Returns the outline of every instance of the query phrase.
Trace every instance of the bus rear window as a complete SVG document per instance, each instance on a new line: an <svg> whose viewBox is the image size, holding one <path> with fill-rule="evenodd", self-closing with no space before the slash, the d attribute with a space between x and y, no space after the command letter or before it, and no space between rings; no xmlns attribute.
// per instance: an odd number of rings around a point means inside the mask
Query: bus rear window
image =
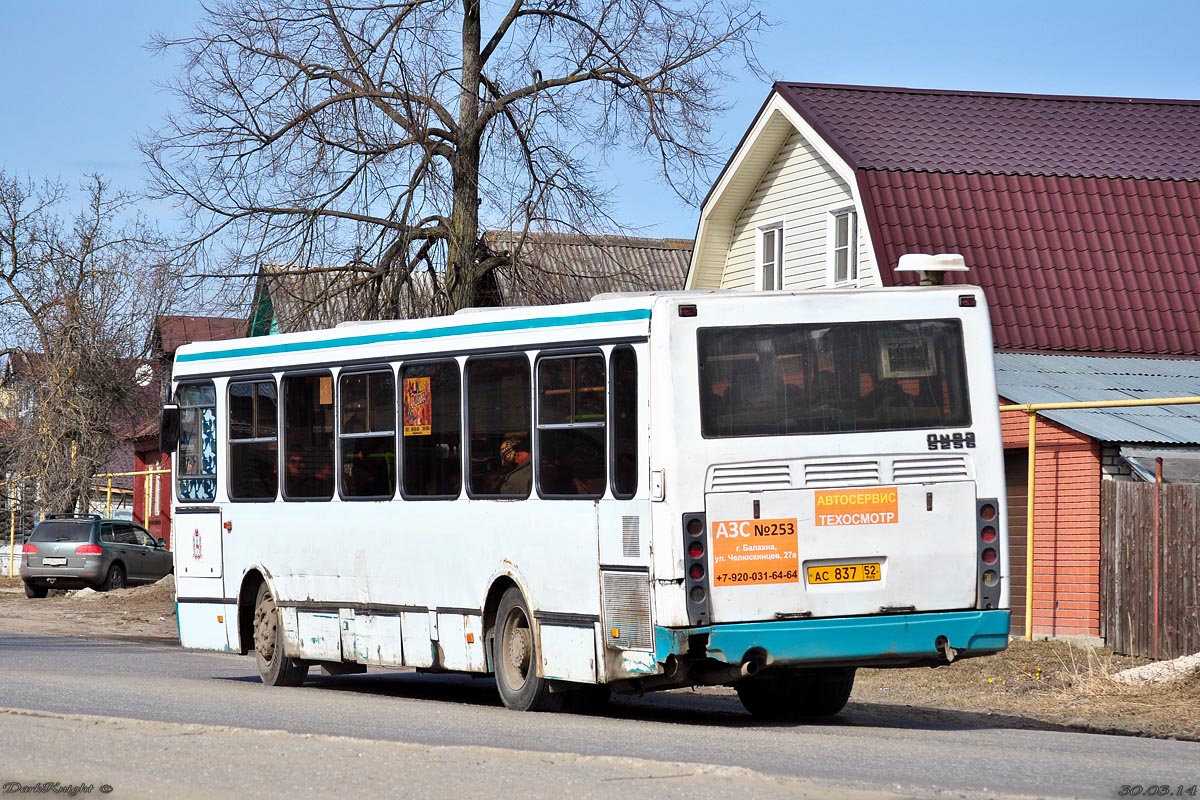
<svg viewBox="0 0 1200 800"><path fill-rule="evenodd" d="M970 417L961 325L958 320L922 320L718 328L698 330L701 423L703 437L712 438L863 432L968 426Z"/></svg>

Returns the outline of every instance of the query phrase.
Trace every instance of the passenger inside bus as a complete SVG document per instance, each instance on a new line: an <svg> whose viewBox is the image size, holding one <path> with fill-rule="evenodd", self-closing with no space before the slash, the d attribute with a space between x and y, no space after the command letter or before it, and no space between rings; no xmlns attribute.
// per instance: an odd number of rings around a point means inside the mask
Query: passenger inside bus
<svg viewBox="0 0 1200 800"><path fill-rule="evenodd" d="M530 490L532 478L532 460L527 443L515 438L511 438L504 441L500 448L502 477L499 482L497 493L502 494L527 494Z"/></svg>
<svg viewBox="0 0 1200 800"><path fill-rule="evenodd" d="M311 497L324 497L332 495L332 465L322 452L307 453L294 451L289 453L286 460L287 474L285 485L285 494L290 497L304 498Z"/></svg>

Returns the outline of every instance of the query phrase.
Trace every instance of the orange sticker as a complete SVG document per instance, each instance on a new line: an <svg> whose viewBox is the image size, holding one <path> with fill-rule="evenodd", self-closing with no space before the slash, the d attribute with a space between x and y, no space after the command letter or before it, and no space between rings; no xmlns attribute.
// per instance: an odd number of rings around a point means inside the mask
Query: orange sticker
<svg viewBox="0 0 1200 800"><path fill-rule="evenodd" d="M898 522L898 492L894 486L868 489L821 490L815 491L815 518L817 526L847 526L893 524Z"/></svg>
<svg viewBox="0 0 1200 800"><path fill-rule="evenodd" d="M712 577L714 586L734 586L799 582L797 543L797 519L734 520L713 522L711 527L712 539Z"/></svg>

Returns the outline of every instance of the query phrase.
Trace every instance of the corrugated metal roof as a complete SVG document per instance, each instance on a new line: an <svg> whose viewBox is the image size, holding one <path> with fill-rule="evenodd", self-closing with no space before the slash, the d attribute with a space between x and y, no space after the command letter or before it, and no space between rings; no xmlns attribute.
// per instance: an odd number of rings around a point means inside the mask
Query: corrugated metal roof
<svg viewBox="0 0 1200 800"><path fill-rule="evenodd" d="M996 344L1000 349L1200 356L1200 182L1177 182L938 173L864 171L861 176L865 202L871 203L881 264L894 266L902 254L912 252L961 252L972 271L949 276L947 282L971 282L983 286L992 307ZM903 280L890 269L880 270L885 281L899 283Z"/></svg>
<svg viewBox="0 0 1200 800"><path fill-rule="evenodd" d="M1200 180L1200 101L1097 97L1076 97L777 82L775 89L803 115L818 119L826 133L855 169L919 170L1174 180Z"/></svg>
<svg viewBox="0 0 1200 800"><path fill-rule="evenodd" d="M1200 356L1200 173L1200 101L1039 96L781 83L774 86L857 171L863 206L885 284L908 282L892 272L901 254L913 252L962 252L973 271L947 280L982 284L992 305L997 347L1001 349Z"/></svg>
<svg viewBox="0 0 1200 800"><path fill-rule="evenodd" d="M1200 396L1200 360L996 353L997 388L1001 397L1014 403L1076 402L1138 398L1144 399L1193 396ZM1044 416L1092 438L1106 442L1200 445L1200 405L1161 406L1039 412Z"/></svg>
<svg viewBox="0 0 1200 800"><path fill-rule="evenodd" d="M159 349L163 354L172 355L182 345L196 341L215 341L240 337L246 334L247 323L245 319L237 318L173 315L159 315L156 320Z"/></svg>

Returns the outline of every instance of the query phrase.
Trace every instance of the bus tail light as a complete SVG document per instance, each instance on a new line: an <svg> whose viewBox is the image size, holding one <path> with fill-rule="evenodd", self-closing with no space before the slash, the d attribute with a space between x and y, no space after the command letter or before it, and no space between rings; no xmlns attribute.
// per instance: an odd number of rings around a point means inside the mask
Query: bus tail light
<svg viewBox="0 0 1200 800"><path fill-rule="evenodd" d="M684 565L686 601L690 625L701 626L709 624L710 616L710 592L707 557L708 543L706 518L704 514L684 514L683 519L683 529L685 561Z"/></svg>
<svg viewBox="0 0 1200 800"><path fill-rule="evenodd" d="M977 608L987 610L999 608L1001 585L1000 577L1001 567L1001 556L998 545L999 504L996 499L986 498L977 501L976 536L977 550Z"/></svg>

